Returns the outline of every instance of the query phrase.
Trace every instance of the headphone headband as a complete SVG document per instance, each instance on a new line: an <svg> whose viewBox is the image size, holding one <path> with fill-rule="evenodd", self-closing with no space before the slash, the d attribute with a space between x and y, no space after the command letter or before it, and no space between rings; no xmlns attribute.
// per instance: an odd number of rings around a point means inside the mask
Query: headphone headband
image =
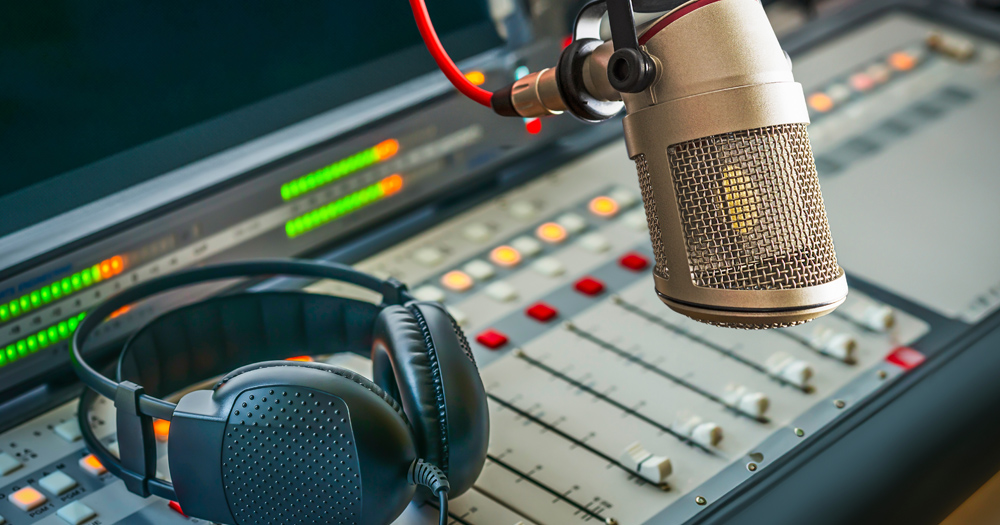
<svg viewBox="0 0 1000 525"><path fill-rule="evenodd" d="M402 304L412 299L404 285L394 279L382 280L337 263L287 260L258 260L245 262L223 264L187 270L159 277L121 292L100 305L79 325L71 340L71 362L77 374L86 385L104 397L115 400L125 383L118 383L97 371L86 362L82 354L83 345L94 330L112 313L129 304L175 289L196 284L227 279L269 275L277 275L334 280L358 286L381 294L383 298L382 305ZM141 393L135 398L137 414L169 420L175 407L173 403Z"/></svg>

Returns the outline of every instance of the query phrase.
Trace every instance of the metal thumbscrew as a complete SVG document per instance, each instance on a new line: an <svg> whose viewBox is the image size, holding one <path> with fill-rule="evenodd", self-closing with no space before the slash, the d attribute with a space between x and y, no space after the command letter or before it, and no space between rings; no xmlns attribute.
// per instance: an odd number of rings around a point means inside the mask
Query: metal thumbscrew
<svg viewBox="0 0 1000 525"><path fill-rule="evenodd" d="M757 470L757 464L752 462L750 463L748 463L747 466L748 471L753 472Z"/></svg>
<svg viewBox="0 0 1000 525"><path fill-rule="evenodd" d="M697 496L695 499L696 504L701 505L703 505L702 506L707 504L707 500L702 496Z"/></svg>
<svg viewBox="0 0 1000 525"><path fill-rule="evenodd" d="M616 519L612 517L609 517L605 519L605 524L608 525L618 525L618 523Z"/></svg>
<svg viewBox="0 0 1000 525"><path fill-rule="evenodd" d="M805 433L806 432L802 429L800 428L796 428L795 427L794 432L797 437L804 437Z"/></svg>
<svg viewBox="0 0 1000 525"><path fill-rule="evenodd" d="M846 405L845 401L839 399L834 401L834 406L839 409L843 409Z"/></svg>

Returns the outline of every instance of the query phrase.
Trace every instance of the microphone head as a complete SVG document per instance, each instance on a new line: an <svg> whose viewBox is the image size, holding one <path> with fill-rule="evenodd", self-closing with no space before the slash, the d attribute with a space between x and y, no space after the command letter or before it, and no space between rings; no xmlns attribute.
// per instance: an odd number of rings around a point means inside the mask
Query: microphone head
<svg viewBox="0 0 1000 525"><path fill-rule="evenodd" d="M844 302L847 294L846 277L837 262L806 127L809 121L802 88L793 78L790 67L758 0L694 0L654 22L639 40L658 64L658 78L646 92L621 95L626 105L625 132L630 157L635 159L656 260L654 273L657 295L672 309L703 322L737 328L772 328L799 324L828 313Z"/></svg>

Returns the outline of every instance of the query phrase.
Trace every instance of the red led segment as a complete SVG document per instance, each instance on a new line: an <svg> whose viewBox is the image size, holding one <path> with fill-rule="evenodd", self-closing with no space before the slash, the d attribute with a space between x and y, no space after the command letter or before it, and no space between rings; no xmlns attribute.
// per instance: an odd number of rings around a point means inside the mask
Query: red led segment
<svg viewBox="0 0 1000 525"><path fill-rule="evenodd" d="M908 347L898 347L886 356L886 361L896 365L907 371L911 370L924 362L926 358L923 354L918 351Z"/></svg>
<svg viewBox="0 0 1000 525"><path fill-rule="evenodd" d="M641 271L649 266L649 260L645 257L635 252L630 252L622 257L619 261L619 264L625 268L634 271Z"/></svg>
<svg viewBox="0 0 1000 525"><path fill-rule="evenodd" d="M593 296L599 295L604 291L605 287L604 283L591 277L584 277L575 283L574 287L577 291L586 295Z"/></svg>
<svg viewBox="0 0 1000 525"><path fill-rule="evenodd" d="M525 310L526 315L540 322L547 322L554 318L558 315L558 311L551 306L543 302L538 302Z"/></svg>
<svg viewBox="0 0 1000 525"><path fill-rule="evenodd" d="M499 348L507 344L509 340L507 336L502 333L492 329L488 329L477 336L476 341L482 345L492 350Z"/></svg>

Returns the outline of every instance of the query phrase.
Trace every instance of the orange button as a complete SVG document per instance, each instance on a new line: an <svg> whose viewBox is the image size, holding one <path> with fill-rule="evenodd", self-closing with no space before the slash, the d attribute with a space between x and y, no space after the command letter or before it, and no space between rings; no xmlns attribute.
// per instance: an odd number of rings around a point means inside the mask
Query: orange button
<svg viewBox="0 0 1000 525"><path fill-rule="evenodd" d="M895 69L899 71L907 71L914 68L917 62L916 57L906 52L900 52L892 53L888 60L889 64Z"/></svg>
<svg viewBox="0 0 1000 525"><path fill-rule="evenodd" d="M589 210L596 215L603 217L612 217L618 212L619 208L618 202L608 196L598 196L591 200L589 204Z"/></svg>
<svg viewBox="0 0 1000 525"><path fill-rule="evenodd" d="M104 466L92 453L80 459L79 463L80 467L91 475L98 476L104 474L107 470Z"/></svg>
<svg viewBox="0 0 1000 525"><path fill-rule="evenodd" d="M170 422L166 420L158 419L154 419L153 426L155 436L157 440L162 441L167 441L169 434L170 426Z"/></svg>
<svg viewBox="0 0 1000 525"><path fill-rule="evenodd" d="M493 249L490 254L490 259L495 263L501 266L508 267L516 266L521 260L521 254L517 250L510 246L502 245Z"/></svg>
<svg viewBox="0 0 1000 525"><path fill-rule="evenodd" d="M285 359L286 361L307 362L312 362L313 358L312 357L307 355L302 355L304 356L300 356L290 357Z"/></svg>
<svg viewBox="0 0 1000 525"><path fill-rule="evenodd" d="M441 277L441 284L447 288L459 292L464 292L473 286L473 280L469 275L462 271L458 270L454 270L448 272Z"/></svg>
<svg viewBox="0 0 1000 525"><path fill-rule="evenodd" d="M566 239L567 235L566 229L562 226L553 222L549 222L541 225L536 229L536 235L542 240L551 243L559 243Z"/></svg>
<svg viewBox="0 0 1000 525"><path fill-rule="evenodd" d="M808 98L808 103L813 109L822 113L830 111L833 107L834 103L831 97L824 93L813 93Z"/></svg>
<svg viewBox="0 0 1000 525"><path fill-rule="evenodd" d="M46 503L48 499L37 490L31 487L26 487L11 494L10 499L13 504L24 511L30 511Z"/></svg>

